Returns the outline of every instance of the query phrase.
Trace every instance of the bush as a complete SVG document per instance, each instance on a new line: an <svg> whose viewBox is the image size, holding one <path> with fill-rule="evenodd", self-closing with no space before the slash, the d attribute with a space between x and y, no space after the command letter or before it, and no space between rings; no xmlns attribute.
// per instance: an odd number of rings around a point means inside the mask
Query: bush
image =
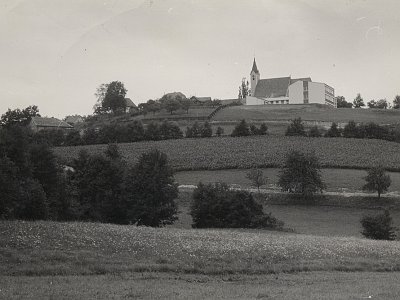
<svg viewBox="0 0 400 300"><path fill-rule="evenodd" d="M216 131L216 135L218 136L222 136L220 135L224 134L224 129L222 127L218 126Z"/></svg>
<svg viewBox="0 0 400 300"><path fill-rule="evenodd" d="M250 131L249 126L245 120L244 119L237 125L236 125L231 135L233 137L244 136L248 136L250 135Z"/></svg>
<svg viewBox="0 0 400 300"><path fill-rule="evenodd" d="M333 122L329 130L326 132L325 137L340 137L341 135L341 130L340 130L335 122Z"/></svg>
<svg viewBox="0 0 400 300"><path fill-rule="evenodd" d="M396 238L395 229L392 225L393 222L391 217L389 211L385 210L384 214L380 214L373 216L364 216L360 221L363 228L362 234L366 237L371 239L382 240L393 240Z"/></svg>
<svg viewBox="0 0 400 300"><path fill-rule="evenodd" d="M379 166L369 169L367 175L365 178L366 183L363 187L363 190L372 191L376 191L378 194L378 199L380 198L381 194L387 191L391 184L391 180L390 175L386 174L385 170L382 166Z"/></svg>
<svg viewBox="0 0 400 300"><path fill-rule="evenodd" d="M303 123L301 119L302 118L297 118L293 120L292 121L292 122L288 127L285 134L287 136L306 136L306 132L305 132Z"/></svg>
<svg viewBox="0 0 400 300"><path fill-rule="evenodd" d="M224 183L218 183L214 185L204 185L200 183L193 193L193 202L191 206L191 214L193 218L192 228L283 228L283 223L269 214L264 214L262 205L258 204L250 193L243 191L235 191L229 190L228 186Z"/></svg>
<svg viewBox="0 0 400 300"><path fill-rule="evenodd" d="M317 126L313 126L309 131L308 136L311 137L321 137L322 135L322 134Z"/></svg>
<svg viewBox="0 0 400 300"><path fill-rule="evenodd" d="M212 135L212 128L209 122L206 121L203 125L202 128L201 133L201 137L211 137Z"/></svg>

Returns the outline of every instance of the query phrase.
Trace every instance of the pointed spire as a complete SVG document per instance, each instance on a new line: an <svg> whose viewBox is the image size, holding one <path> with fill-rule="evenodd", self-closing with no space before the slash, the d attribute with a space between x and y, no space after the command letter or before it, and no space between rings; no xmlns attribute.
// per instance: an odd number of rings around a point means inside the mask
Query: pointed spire
<svg viewBox="0 0 400 300"><path fill-rule="evenodd" d="M258 71L255 59L254 57L253 65L251 73L254 71L256 74L259 74L259 71Z"/></svg>

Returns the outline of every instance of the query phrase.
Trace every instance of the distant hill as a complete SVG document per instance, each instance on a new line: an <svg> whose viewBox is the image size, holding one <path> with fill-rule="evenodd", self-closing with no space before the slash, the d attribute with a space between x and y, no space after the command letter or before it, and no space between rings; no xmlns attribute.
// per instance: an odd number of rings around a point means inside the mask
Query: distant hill
<svg viewBox="0 0 400 300"><path fill-rule="evenodd" d="M286 121L300 117L305 121L316 121L327 122L346 123L351 120L361 123L373 122L379 124L400 124L400 110L388 109L358 109L342 108L336 109L325 105L317 104L311 104L307 105L248 105L236 106L228 107L219 111L211 120L215 122L234 121L244 119L251 121Z"/></svg>

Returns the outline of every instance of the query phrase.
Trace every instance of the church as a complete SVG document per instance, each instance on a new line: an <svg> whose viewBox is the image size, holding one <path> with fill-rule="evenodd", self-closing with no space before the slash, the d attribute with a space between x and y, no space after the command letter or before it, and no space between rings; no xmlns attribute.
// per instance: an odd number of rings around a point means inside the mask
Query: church
<svg viewBox="0 0 400 300"><path fill-rule="evenodd" d="M334 94L334 89L330 86L324 83L318 82L313 82L310 77L300 78L282 77L276 78L260 79L260 74L254 57L253 66L250 75L250 89L249 94L246 98L245 105L254 105L287 104L307 104L316 103L329 105L336 108L337 106L336 100Z"/></svg>

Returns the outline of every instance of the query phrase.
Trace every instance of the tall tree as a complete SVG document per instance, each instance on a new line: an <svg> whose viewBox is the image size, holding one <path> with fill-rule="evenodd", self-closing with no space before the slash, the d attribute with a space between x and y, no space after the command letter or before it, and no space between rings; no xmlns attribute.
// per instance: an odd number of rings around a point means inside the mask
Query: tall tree
<svg viewBox="0 0 400 300"><path fill-rule="evenodd" d="M100 108L106 112L112 111L114 113L120 110L125 110L126 108L125 95L126 97L127 90L122 82L118 81L113 81L107 84L101 84L97 89L95 95L98 99L97 103L95 106L95 110Z"/></svg>
<svg viewBox="0 0 400 300"><path fill-rule="evenodd" d="M287 136L305 136L307 135L301 118L299 118L301 117L294 119L288 127L285 134Z"/></svg>
<svg viewBox="0 0 400 300"><path fill-rule="evenodd" d="M246 78L242 78L242 81L240 87L239 85L239 90L238 99L242 99L246 98L247 95L249 95L249 83L250 82L246 81Z"/></svg>
<svg viewBox="0 0 400 300"><path fill-rule="evenodd" d="M250 180L253 183L251 184L257 188L259 193L260 193L260 187L266 184L267 183L267 179L264 175L262 170L257 168L253 168L246 174L246 178Z"/></svg>
<svg viewBox="0 0 400 300"><path fill-rule="evenodd" d="M36 116L40 117L39 110L37 106L33 105L34 106L29 106L26 108L22 110L18 109L13 109L15 110L8 109L8 111L1 116L0 123L1 126L22 125L26 125L30 122L31 118Z"/></svg>
<svg viewBox="0 0 400 300"><path fill-rule="evenodd" d="M176 204L174 200L178 195L178 189L173 177L173 169L169 166L166 154L156 150L142 154L137 163L130 172L128 184L128 189L131 196L130 200L129 219L132 223L148 226L157 227L172 223L176 220L177 208Z"/></svg>
<svg viewBox="0 0 400 300"><path fill-rule="evenodd" d="M365 106L364 100L363 99L360 94L359 92L356 97L353 101L353 104L354 108L360 108Z"/></svg>

